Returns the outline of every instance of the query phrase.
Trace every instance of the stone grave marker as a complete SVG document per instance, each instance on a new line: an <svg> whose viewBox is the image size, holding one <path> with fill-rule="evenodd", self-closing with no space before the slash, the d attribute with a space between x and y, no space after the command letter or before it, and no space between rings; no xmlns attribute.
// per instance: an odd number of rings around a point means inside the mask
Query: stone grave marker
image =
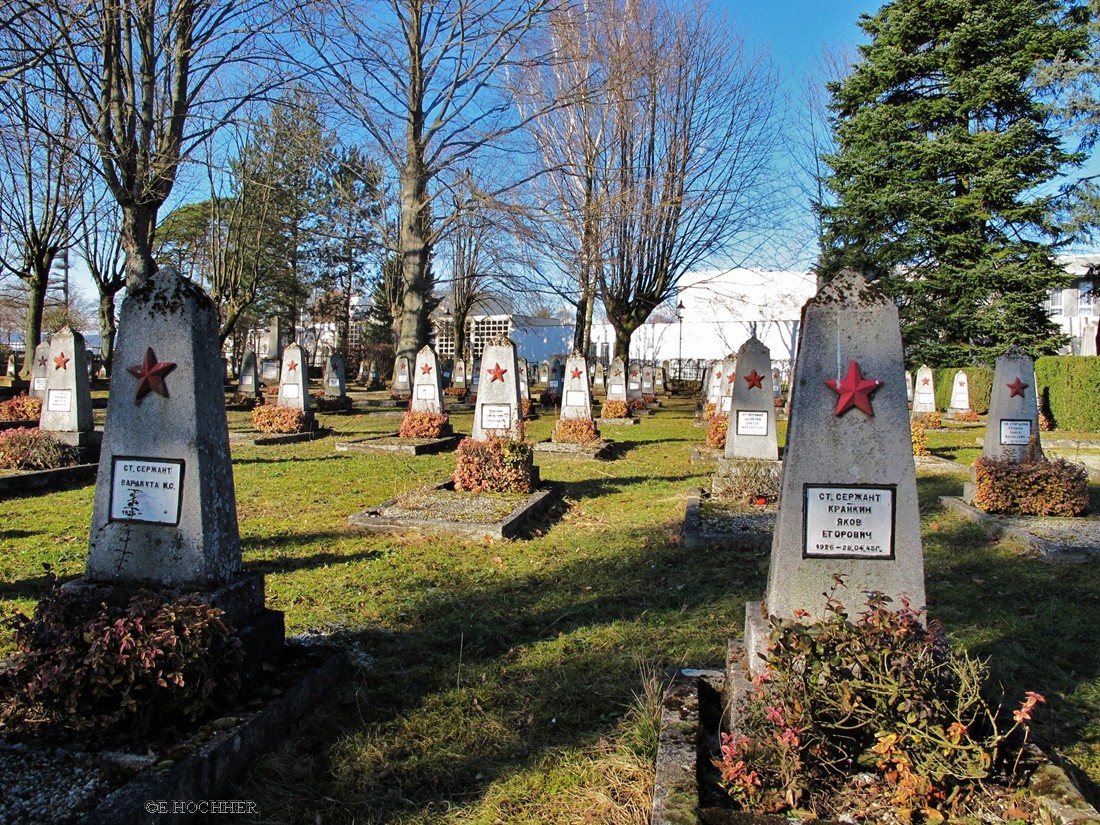
<svg viewBox="0 0 1100 825"><path fill-rule="evenodd" d="M467 387L467 368L464 360L459 359L455 361L452 377L452 386L458 388L465 390Z"/></svg>
<svg viewBox="0 0 1100 825"><path fill-rule="evenodd" d="M410 369L410 359L405 355L398 355L395 360L393 375L393 380L391 390L392 394L401 397L407 397L411 395L412 380Z"/></svg>
<svg viewBox="0 0 1100 825"><path fill-rule="evenodd" d="M356 378L356 382L361 385L366 384L369 377L369 366L366 359L361 359L359 365Z"/></svg>
<svg viewBox="0 0 1100 825"><path fill-rule="evenodd" d="M254 396L258 394L259 390L259 379L257 369L257 360L255 352L249 350L245 355L243 360L238 383L237 393L243 396Z"/></svg>
<svg viewBox="0 0 1100 825"><path fill-rule="evenodd" d="M782 391L782 384L780 372L777 368L773 368L772 373L772 386L773 398L777 398L781 397Z"/></svg>
<svg viewBox="0 0 1100 825"><path fill-rule="evenodd" d="M906 371L905 374L906 390L907 402L911 407L913 400L913 377L911 371Z"/></svg>
<svg viewBox="0 0 1100 825"><path fill-rule="evenodd" d="M281 378L276 402L278 406L303 410L308 422L312 415L312 405L308 385L308 370L303 350L295 341L285 348L280 372Z"/></svg>
<svg viewBox="0 0 1100 825"><path fill-rule="evenodd" d="M597 362L594 367L593 380L593 388L595 392L600 392L605 391L606 387L605 370L602 362Z"/></svg>
<svg viewBox="0 0 1100 825"><path fill-rule="evenodd" d="M642 374L641 390L642 396L650 396L655 394L654 381L654 368L649 365L644 365L641 370Z"/></svg>
<svg viewBox="0 0 1100 825"><path fill-rule="evenodd" d="M667 393L667 383L668 361L664 361L661 366L654 369L654 393L660 395Z"/></svg>
<svg viewBox="0 0 1100 825"><path fill-rule="evenodd" d="M923 365L918 369L914 389L914 396L912 406L912 413L931 413L936 412L936 405L933 372L927 365Z"/></svg>
<svg viewBox="0 0 1100 825"><path fill-rule="evenodd" d="M11 353L7 361L5 375L8 377L14 377L17 373L15 353Z"/></svg>
<svg viewBox="0 0 1100 825"><path fill-rule="evenodd" d="M530 401L530 393L528 373L528 363L526 359L522 357L517 357L517 366L519 383L520 401Z"/></svg>
<svg viewBox="0 0 1100 825"><path fill-rule="evenodd" d="M474 358L471 363L470 380L470 391L477 394L482 377L481 370L482 358Z"/></svg>
<svg viewBox="0 0 1100 825"><path fill-rule="evenodd" d="M1007 458L1015 462L1023 462L1028 456L1030 439L1035 437L1034 458L1043 456L1039 435L1037 395L1033 361L1023 350L1014 346L996 360L989 410L982 455L986 458Z"/></svg>
<svg viewBox="0 0 1100 825"><path fill-rule="evenodd" d="M196 593L201 601L224 610L244 645L246 674L259 674L261 662L276 657L283 640L283 614L265 608L263 576L243 572L218 343L219 320L214 304L199 288L164 265L143 286L128 290L121 307L107 412L100 457L84 581L66 587L86 587L101 584L135 588L152 584Z"/></svg>
<svg viewBox="0 0 1100 825"><path fill-rule="evenodd" d="M627 399L641 399L643 394L642 383L642 368L639 362L635 361L631 361L628 366L627 383Z"/></svg>
<svg viewBox="0 0 1100 825"><path fill-rule="evenodd" d="M579 352L574 352L565 363L563 389L560 417L563 420L592 420L592 411L590 390L586 363L584 357Z"/></svg>
<svg viewBox="0 0 1100 825"><path fill-rule="evenodd" d="M547 361L542 361L539 367L539 377L538 382L541 387L546 387L549 385L550 375L550 363Z"/></svg>
<svg viewBox="0 0 1100 825"><path fill-rule="evenodd" d="M562 390L562 381L563 365L559 358L556 357L551 360L548 376L548 392L551 396L560 397Z"/></svg>
<svg viewBox="0 0 1100 825"><path fill-rule="evenodd" d="M454 370L454 358L447 358L440 364L441 376L441 383L444 388L450 387L453 376Z"/></svg>
<svg viewBox="0 0 1100 825"><path fill-rule="evenodd" d="M484 441L491 437L506 437L516 440L522 440L522 409L519 403L519 382L515 346L508 336L500 336L485 347L481 360L481 377L474 415L472 436L475 440Z"/></svg>
<svg viewBox="0 0 1100 825"><path fill-rule="evenodd" d="M772 371L770 349L754 337L743 343L736 356L736 365L724 456L728 459L752 459L779 460L775 420L774 390L767 384Z"/></svg>
<svg viewBox="0 0 1100 825"><path fill-rule="evenodd" d="M925 607L923 554L909 418L905 399L903 354L897 306L859 273L845 269L804 305L801 324L802 335L794 378L792 411L765 601L746 607L746 646L754 673L763 666L758 654L766 645L769 630L765 616L822 618L826 593L833 589L835 576L842 576L847 584L833 595L854 611L862 604L867 590L885 593L898 608L904 594L915 610Z"/></svg>
<svg viewBox="0 0 1100 825"><path fill-rule="evenodd" d="M719 361L713 361L709 363L704 384L705 390L705 402L709 404L714 404L717 411L718 409L721 399L723 374L722 367L723 362Z"/></svg>
<svg viewBox="0 0 1100 825"><path fill-rule="evenodd" d="M85 342L81 334L66 326L50 337L46 376L46 386L38 428L49 433L59 440L79 448L89 447L98 440L94 428Z"/></svg>
<svg viewBox="0 0 1100 825"><path fill-rule="evenodd" d="M417 354L413 374L412 397L410 401L410 410L414 412L424 412L440 414L444 413L442 386L442 378L437 356L430 346L425 345Z"/></svg>
<svg viewBox="0 0 1100 825"><path fill-rule="evenodd" d="M737 379L737 368L736 355L731 353L721 362L720 370L721 374L719 381L719 398L716 408L716 414L729 415L732 407L732 401L733 389Z"/></svg>
<svg viewBox="0 0 1100 825"><path fill-rule="evenodd" d="M29 396L45 399L50 361L50 342L48 340L39 344L35 349L33 360L29 390Z"/></svg>
<svg viewBox="0 0 1100 825"><path fill-rule="evenodd" d="M966 413L970 411L970 402L968 384L968 376L964 371L958 370L953 379L951 397L949 407L949 412L953 414L962 413Z"/></svg>
<svg viewBox="0 0 1100 825"><path fill-rule="evenodd" d="M607 383L606 400L610 400L627 401L627 379L625 366L621 357L616 357L611 363Z"/></svg>
<svg viewBox="0 0 1100 825"><path fill-rule="evenodd" d="M329 398L344 398L346 394L345 367L342 355L338 352L332 352L326 360L324 375L324 397Z"/></svg>
<svg viewBox="0 0 1100 825"><path fill-rule="evenodd" d="M1080 354L1083 356L1094 357L1098 355L1098 326L1096 322L1089 320L1082 325L1081 338L1081 350Z"/></svg>

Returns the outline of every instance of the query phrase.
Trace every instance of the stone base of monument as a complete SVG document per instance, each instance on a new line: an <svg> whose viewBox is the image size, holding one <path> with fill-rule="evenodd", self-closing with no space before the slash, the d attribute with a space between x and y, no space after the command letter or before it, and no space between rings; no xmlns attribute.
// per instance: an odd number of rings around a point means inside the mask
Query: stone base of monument
<svg viewBox="0 0 1100 825"><path fill-rule="evenodd" d="M720 545L733 549L766 552L771 546L776 514L775 505L759 505L725 501L704 494L702 490L697 490L687 497L682 535L684 546L690 548Z"/></svg>
<svg viewBox="0 0 1100 825"><path fill-rule="evenodd" d="M556 442L549 440L534 443L534 452L546 455L606 460L614 457L614 442L606 439L600 439L591 443L583 444Z"/></svg>
<svg viewBox="0 0 1100 825"><path fill-rule="evenodd" d="M605 418L602 417L593 419L597 426L631 426L639 424L638 419L633 417L625 418Z"/></svg>
<svg viewBox="0 0 1100 825"><path fill-rule="evenodd" d="M413 456L433 454L454 449L461 439L462 435L455 435L433 439L429 438L403 438L394 432L387 435L344 441L336 441L334 450L341 452L393 453Z"/></svg>
<svg viewBox="0 0 1100 825"><path fill-rule="evenodd" d="M51 490L70 485L80 485L94 482L98 471L98 461L91 463L85 463L56 469L8 473L0 474L0 496L21 495L29 491Z"/></svg>
<svg viewBox="0 0 1100 825"><path fill-rule="evenodd" d="M349 517L350 524L371 532L402 532L412 530L447 534L474 540L515 538L531 523L547 512L556 500L556 492L551 486L540 489L529 495L516 495L455 492L452 478L430 487L407 493ZM539 483L535 467L535 484Z"/></svg>
<svg viewBox="0 0 1100 825"><path fill-rule="evenodd" d="M350 397L346 395L341 396L327 396L315 399L314 404L317 412L328 413L347 413L352 412L353 405Z"/></svg>
<svg viewBox="0 0 1100 825"><path fill-rule="evenodd" d="M1052 517L996 515L987 513L969 503L964 492L964 498L941 496L940 501L947 508L972 522L984 525L996 536L1006 536L1016 539L1045 558L1062 561L1085 561L1100 556L1100 516L1075 517ZM972 487L970 482L963 487Z"/></svg>
<svg viewBox="0 0 1100 825"><path fill-rule="evenodd" d="M59 442L75 447L79 452L81 461L85 462L98 460L101 447L103 434L102 430L92 430L88 431L49 431L49 434Z"/></svg>
<svg viewBox="0 0 1100 825"><path fill-rule="evenodd" d="M732 698L751 684L746 677L745 651L738 640L731 640L726 671L679 669L672 673L663 695L654 786L651 825L788 825L793 820L781 814L750 814L735 810L728 796L719 784L719 773L711 761L720 754L720 732L730 729L722 723L727 708L735 708ZM1037 749L1029 748L1027 758L1035 761L1036 767L1027 786L1041 809L1042 821L1062 825L1100 821L1100 814L1085 799L1066 772L1049 762ZM821 825L838 825L833 820L814 820Z"/></svg>

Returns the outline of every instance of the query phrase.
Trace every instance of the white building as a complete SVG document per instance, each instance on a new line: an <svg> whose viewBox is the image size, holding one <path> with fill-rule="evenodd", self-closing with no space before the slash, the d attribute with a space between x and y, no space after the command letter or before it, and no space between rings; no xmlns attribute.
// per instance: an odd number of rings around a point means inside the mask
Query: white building
<svg viewBox="0 0 1100 825"><path fill-rule="evenodd" d="M1097 343L1097 331L1100 324L1100 303L1095 300L1098 283L1100 279L1100 255L1065 256L1059 259L1073 279L1070 286L1052 291L1049 298L1048 311L1051 317L1071 339L1070 345L1062 353L1094 356L1098 354Z"/></svg>

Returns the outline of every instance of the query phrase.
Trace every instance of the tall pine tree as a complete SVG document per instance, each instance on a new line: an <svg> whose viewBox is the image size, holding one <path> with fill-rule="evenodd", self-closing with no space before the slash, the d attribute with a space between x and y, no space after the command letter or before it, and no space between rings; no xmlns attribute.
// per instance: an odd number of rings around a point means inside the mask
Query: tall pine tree
<svg viewBox="0 0 1100 825"><path fill-rule="evenodd" d="M895 0L859 22L871 41L861 48L862 60L846 80L830 85L837 152L824 158L832 171L826 182L835 195L835 205L819 205L826 229L820 273L827 278L849 265L877 279L898 300L908 361L944 365L987 362L1014 343L1035 355L1052 352L1064 342L1044 309L1049 292L1066 278L1054 258L1058 237L1050 216L1050 198L1037 189L1079 158L1066 152L1051 125L1051 111L1039 101L1033 82L1037 70L1049 61L1082 54L1088 40L1078 17L1067 14L1067 3L1056 0Z"/></svg>

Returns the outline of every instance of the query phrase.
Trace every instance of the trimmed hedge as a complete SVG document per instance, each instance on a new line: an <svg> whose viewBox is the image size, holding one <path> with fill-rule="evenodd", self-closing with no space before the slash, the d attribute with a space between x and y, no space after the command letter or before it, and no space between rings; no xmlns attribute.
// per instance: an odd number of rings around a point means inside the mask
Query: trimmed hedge
<svg viewBox="0 0 1100 825"><path fill-rule="evenodd" d="M988 413L993 381L993 369L979 367L961 367L962 371L967 375L971 409L977 413L983 415ZM959 367L942 367L933 370L934 378L936 405L938 410L945 412L949 410L955 374L959 371Z"/></svg>
<svg viewBox="0 0 1100 825"><path fill-rule="evenodd" d="M1041 409L1050 417L1054 428L1077 431L1100 431L1100 358L1087 356L1042 356L1035 361L1036 381L1041 400Z"/></svg>

